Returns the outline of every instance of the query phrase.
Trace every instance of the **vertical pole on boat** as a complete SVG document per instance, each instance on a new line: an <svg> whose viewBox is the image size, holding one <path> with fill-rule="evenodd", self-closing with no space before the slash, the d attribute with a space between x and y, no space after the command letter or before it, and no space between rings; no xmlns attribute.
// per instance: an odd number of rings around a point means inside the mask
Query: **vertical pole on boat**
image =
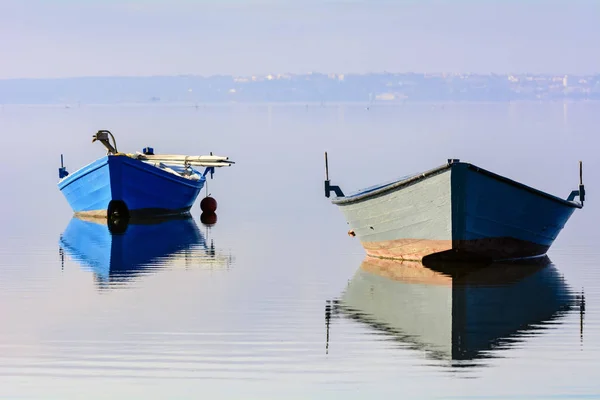
<svg viewBox="0 0 600 400"><path fill-rule="evenodd" d="M582 161L579 161L579 173L580 177L579 192L579 197L582 204L582 206L585 199L585 189L583 184L582 175Z"/></svg>
<svg viewBox="0 0 600 400"><path fill-rule="evenodd" d="M69 175L69 174L65 167L64 166L64 158L62 153L61 155L61 165L59 169L59 179L63 179L65 177Z"/></svg>
<svg viewBox="0 0 600 400"><path fill-rule="evenodd" d="M328 170L328 156L326 151L325 154L325 167L326 171L325 190L325 195L328 199L330 196L330 184Z"/></svg>
<svg viewBox="0 0 600 400"><path fill-rule="evenodd" d="M328 159L327 152L325 152L325 159L326 175L326 179L324 183L325 195L328 199L330 196L330 191L334 191L337 197L344 197L344 195L342 191L339 186L332 185L330 184L328 168Z"/></svg>

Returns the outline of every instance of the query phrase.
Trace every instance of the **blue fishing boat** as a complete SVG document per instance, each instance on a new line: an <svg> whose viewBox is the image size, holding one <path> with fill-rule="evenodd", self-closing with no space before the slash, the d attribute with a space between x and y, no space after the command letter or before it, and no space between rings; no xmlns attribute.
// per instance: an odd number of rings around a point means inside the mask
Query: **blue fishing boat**
<svg viewBox="0 0 600 400"><path fill-rule="evenodd" d="M106 147L107 154L71 174L65 169L62 155L58 186L76 215L105 218L111 216L138 218L184 214L188 213L205 184L208 172L212 177L216 167L224 167L233 164L227 157L211 155L203 156L169 155L157 155L152 148L148 147L141 153L122 153L117 150L116 142L112 133L106 130L100 130L93 137L92 142L98 141ZM193 167L205 167L202 173Z"/></svg>
<svg viewBox="0 0 600 400"><path fill-rule="evenodd" d="M230 258L218 254L212 241L208 244L206 239L191 216L179 216L136 221L124 220L105 220L94 218L84 218L74 216L62 234L59 241L60 250L80 264L83 269L94 273L97 282L108 283L115 281L120 282L163 267L173 267L180 264L186 267L211 264L228 265Z"/></svg>
<svg viewBox="0 0 600 400"><path fill-rule="evenodd" d="M460 264L455 263L426 266L419 262L390 260L367 257L356 272L339 298L330 302L326 317L343 316L366 325L371 329L403 344L402 348L408 348L421 351L426 357L442 361L452 366L473 366L478 364L461 362L491 357L490 350L505 350L513 346L523 338L538 335L548 328L556 326L568 313L578 310L583 311L583 294L574 293L549 257L541 257L523 262L494 263L486 265Z"/></svg>
<svg viewBox="0 0 600 400"><path fill-rule="evenodd" d="M328 198L333 191L336 196L331 202L340 208L350 226L349 235L356 236L369 256L405 260L423 261L425 257L446 258L458 260L482 260L495 261L535 257L544 255L575 210L583 207L585 191L582 179L582 166L580 161L580 189L572 191L566 200L499 175L474 165L453 159L434 169L363 190L346 197L340 187L330 185L326 155L326 167L325 194Z"/></svg>

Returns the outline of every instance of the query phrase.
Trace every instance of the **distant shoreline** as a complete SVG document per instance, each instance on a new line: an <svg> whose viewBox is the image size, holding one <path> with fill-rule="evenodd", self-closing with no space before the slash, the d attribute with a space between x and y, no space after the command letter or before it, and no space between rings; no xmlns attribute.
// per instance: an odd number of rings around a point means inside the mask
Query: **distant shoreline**
<svg viewBox="0 0 600 400"><path fill-rule="evenodd" d="M199 109L211 107L242 107L246 106L269 107L308 107L312 109L338 107L342 106L357 107L365 109L390 108L408 106L440 106L463 105L499 105L522 104L583 104L587 103L592 104L600 103L600 99L555 99L551 100L518 100L496 101L415 101L380 103L371 104L370 106L364 102L355 101L337 102L327 102L323 104L316 102L274 102L270 103L266 102L211 102L194 104L188 103L151 103L147 102L131 103L91 103L87 104L55 103L0 103L0 111L3 108L23 108L27 107L69 109L85 108L120 107L145 107L168 108L180 108Z"/></svg>
<svg viewBox="0 0 600 400"><path fill-rule="evenodd" d="M239 77L235 76L200 77L191 75L177 76L61 78L53 79L0 79L0 104L158 104L279 104L352 103L370 104L443 103L468 103L526 101L590 101L600 100L600 74L595 75L477 74L420 74L416 73L394 74L315 74L283 74Z"/></svg>

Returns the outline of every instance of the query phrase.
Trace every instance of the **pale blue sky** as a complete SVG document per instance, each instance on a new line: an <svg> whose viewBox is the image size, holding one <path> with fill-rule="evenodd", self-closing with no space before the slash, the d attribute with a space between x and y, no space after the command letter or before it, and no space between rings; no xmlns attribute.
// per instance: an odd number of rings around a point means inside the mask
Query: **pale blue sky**
<svg viewBox="0 0 600 400"><path fill-rule="evenodd" d="M600 0L536 1L460 1L312 0L296 1L240 0L100 1L0 0L0 78L129 75L195 74L201 75L226 74L246 75L255 74L316 71L323 72L522 72L587 73L600 72Z"/></svg>

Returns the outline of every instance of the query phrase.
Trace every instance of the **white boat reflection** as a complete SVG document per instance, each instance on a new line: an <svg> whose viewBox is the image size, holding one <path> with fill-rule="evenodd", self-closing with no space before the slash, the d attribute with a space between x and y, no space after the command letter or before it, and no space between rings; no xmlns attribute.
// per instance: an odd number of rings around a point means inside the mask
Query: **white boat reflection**
<svg viewBox="0 0 600 400"><path fill-rule="evenodd" d="M329 315L342 315L365 324L378 332L385 332L409 347L422 350L431 358L443 360L470 360L491 356L489 350L502 348L519 341L520 336L539 333L578 304L583 304L583 298L574 294L557 269L547 257L526 264L520 263L491 264L486 266L450 265L425 266L416 262L401 262L367 257L348 285L340 299L327 306Z"/></svg>

